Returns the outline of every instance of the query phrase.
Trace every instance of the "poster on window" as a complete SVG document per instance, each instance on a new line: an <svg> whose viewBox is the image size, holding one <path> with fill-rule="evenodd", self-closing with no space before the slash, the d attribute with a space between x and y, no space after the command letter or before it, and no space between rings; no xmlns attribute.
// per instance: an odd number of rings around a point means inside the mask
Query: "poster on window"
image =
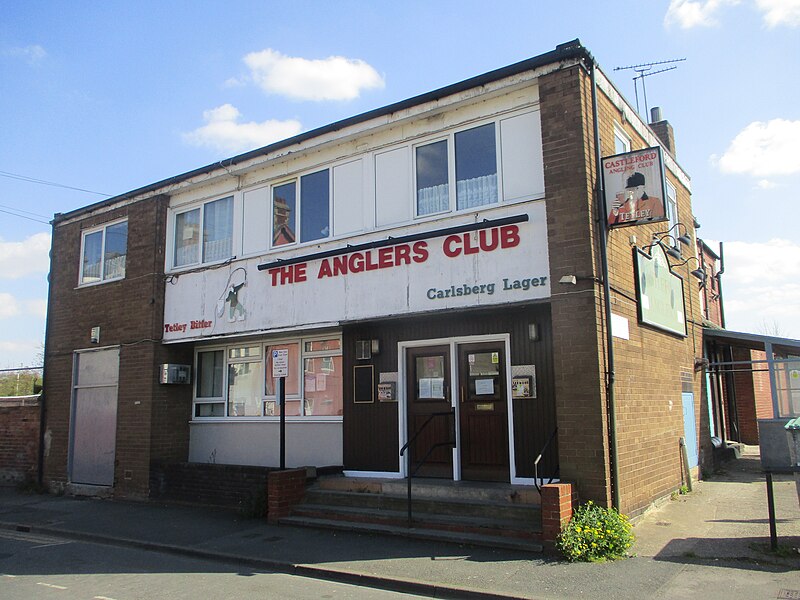
<svg viewBox="0 0 800 600"><path fill-rule="evenodd" d="M665 187L662 155L660 146L602 158L607 220L609 228L636 225L667 220L665 205Z"/></svg>

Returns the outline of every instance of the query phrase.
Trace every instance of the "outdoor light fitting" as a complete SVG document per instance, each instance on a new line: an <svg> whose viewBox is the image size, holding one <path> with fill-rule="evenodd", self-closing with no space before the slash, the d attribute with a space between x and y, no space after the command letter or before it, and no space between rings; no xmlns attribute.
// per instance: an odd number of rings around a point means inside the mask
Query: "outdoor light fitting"
<svg viewBox="0 0 800 600"><path fill-rule="evenodd" d="M664 232L657 232L653 234L654 239L661 239L664 237L669 237L677 242L686 246L691 246L691 239L689 236L689 229L682 223L677 221L677 223ZM677 237L672 234L673 230L677 228ZM681 226L683 229L683 234L680 233Z"/></svg>
<svg viewBox="0 0 800 600"><path fill-rule="evenodd" d="M691 275L698 279L703 286L705 284L706 274L702 267L702 265L697 257L691 256L673 266L675 267L684 265L693 260L697 261L698 267L690 272Z"/></svg>
<svg viewBox="0 0 800 600"><path fill-rule="evenodd" d="M570 275L566 275L561 277L559 281L560 284L574 285L581 281L592 281L596 283L602 283L603 279L592 276Z"/></svg>

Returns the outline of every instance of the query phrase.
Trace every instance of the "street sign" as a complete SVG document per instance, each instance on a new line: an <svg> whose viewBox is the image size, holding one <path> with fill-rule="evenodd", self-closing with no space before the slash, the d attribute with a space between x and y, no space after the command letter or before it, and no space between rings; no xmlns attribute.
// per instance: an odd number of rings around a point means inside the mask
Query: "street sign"
<svg viewBox="0 0 800 600"><path fill-rule="evenodd" d="M272 351L272 374L273 378L288 377L288 349L276 349Z"/></svg>

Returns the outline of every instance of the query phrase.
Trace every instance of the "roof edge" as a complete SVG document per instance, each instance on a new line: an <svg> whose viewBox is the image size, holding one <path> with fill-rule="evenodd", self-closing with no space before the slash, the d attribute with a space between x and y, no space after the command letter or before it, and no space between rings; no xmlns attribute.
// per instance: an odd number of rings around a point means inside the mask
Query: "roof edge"
<svg viewBox="0 0 800 600"><path fill-rule="evenodd" d="M224 169L305 141L376 118L456 94L460 92L482 86L497 80L554 63L570 59L586 59L593 62L594 60L586 48L577 39L557 45L555 49L534 57L503 67L391 104L346 118L271 144L183 173L65 213L57 213L51 222L53 226L75 217L180 183L197 176L207 174L219 169Z"/></svg>

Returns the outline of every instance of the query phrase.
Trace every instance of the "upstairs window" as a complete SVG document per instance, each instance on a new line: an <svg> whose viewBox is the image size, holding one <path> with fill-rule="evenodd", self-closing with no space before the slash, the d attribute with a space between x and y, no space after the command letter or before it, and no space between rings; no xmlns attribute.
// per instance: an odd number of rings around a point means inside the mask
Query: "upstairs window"
<svg viewBox="0 0 800 600"><path fill-rule="evenodd" d="M330 182L329 169L303 175L297 180L273 187L272 212L273 217L272 236L272 243L274 247L300 242L307 242L330 237Z"/></svg>
<svg viewBox="0 0 800 600"><path fill-rule="evenodd" d="M421 146L416 148L416 191L417 215L422 216L446 211L450 208L449 193L448 156L448 145L446 139Z"/></svg>
<svg viewBox="0 0 800 600"><path fill-rule="evenodd" d="M99 229L89 231L83 234L80 280L81 285L124 278L125 274L127 246L127 234L128 230L127 221L123 221L107 225Z"/></svg>
<svg viewBox="0 0 800 600"><path fill-rule="evenodd" d="M178 267L202 263L211 263L232 257L233 213L233 196L206 203L201 207L177 214L175 220L175 238L173 266Z"/></svg>
<svg viewBox="0 0 800 600"><path fill-rule="evenodd" d="M424 216L449 211L453 205L453 194L456 210L464 210L495 203L499 201L498 182L498 159L495 122L477 127L458 132L446 139L418 146L415 150L416 192L416 216ZM456 183L454 191L450 183L454 174Z"/></svg>
<svg viewBox="0 0 800 600"><path fill-rule="evenodd" d="M476 207L498 202L497 161L495 134L495 123L485 125L464 131L455 134L455 162L457 193L456 205L458 210Z"/></svg>
<svg viewBox="0 0 800 600"><path fill-rule="evenodd" d="M666 183L666 214L669 220L669 227L672 228L679 222L678 216L677 195L676 188L668 180ZM677 231L673 234L676 238L681 233ZM674 245L678 245L676 241Z"/></svg>
<svg viewBox="0 0 800 600"><path fill-rule="evenodd" d="M615 154L623 154L631 151L631 138L624 132L620 126L615 123L614 126L614 134Z"/></svg>

